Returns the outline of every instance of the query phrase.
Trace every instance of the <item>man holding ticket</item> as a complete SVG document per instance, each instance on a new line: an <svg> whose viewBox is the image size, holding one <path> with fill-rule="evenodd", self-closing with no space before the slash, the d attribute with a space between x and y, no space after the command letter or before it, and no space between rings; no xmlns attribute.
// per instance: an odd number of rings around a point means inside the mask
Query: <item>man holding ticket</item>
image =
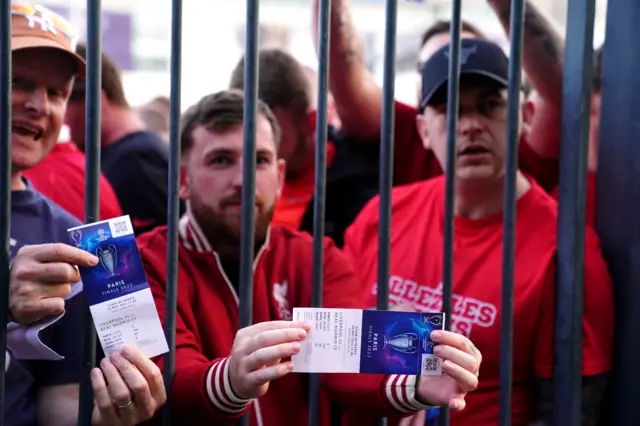
<svg viewBox="0 0 640 426"><path fill-rule="evenodd" d="M498 424L501 356L499 350L501 339L500 332L503 248L503 211L506 151L508 60L501 48L493 43L477 39L463 39L461 45L459 119L455 156L454 243L452 330L472 338L484 355L482 385L468 399L467 409L450 417L453 426L493 426ZM557 203L530 177L518 170L515 186L516 197L513 359L512 425L528 426L535 422L553 424L554 329L556 284ZM421 312L441 310L443 291L443 231L445 220L445 177L440 177L393 189L389 291L391 304L408 305ZM589 227L586 231L584 286L582 417L589 426L598 419L610 368L613 343L613 295L611 281L595 233ZM424 63L421 110L417 123L425 149L432 150L442 166L446 165L447 139L447 85L449 62L449 46L444 46ZM376 300L379 198L373 198L346 232L345 251L353 261L370 307Z"/></svg>
<svg viewBox="0 0 640 426"><path fill-rule="evenodd" d="M312 239L308 234L271 224L275 202L284 182L285 163L276 156L280 135L275 116L263 102L258 103L255 202L255 251L253 299L253 325L238 331L239 269L243 144L243 92L229 90L206 96L184 113L181 130L182 164L181 196L187 201L187 212L180 222L176 356L172 408L176 424L205 425L235 425L238 418L247 412L253 425L276 426L306 424L308 413L308 377L296 371L356 371L383 372L389 364L393 374L324 374L320 407L320 424L329 425L329 399L362 412L399 418L433 406L449 406L457 411L465 408L465 395L477 387L481 355L466 337L441 330L441 314L429 325L419 316L372 322L360 309L363 304L360 288L347 258L327 239L324 246L324 307L355 308L326 312L328 321L324 324L294 308L310 306L312 285ZM167 227L160 227L139 239L139 245L146 272L161 318L165 318ZM310 346L321 344L326 326L342 336L335 346L354 349L365 355L386 347L389 360L366 365L356 356L351 356L352 364L320 365ZM442 361L442 374L435 376L416 376L421 367L415 363L402 370L403 354L431 353L435 343ZM374 323L377 330L385 330L387 337L367 333ZM340 322L339 315L349 315L350 322Z"/></svg>
<svg viewBox="0 0 640 426"><path fill-rule="evenodd" d="M8 286L10 315L6 322L7 330L4 424L11 426L29 426L37 424L52 426L77 424L78 402L78 384L81 372L81 340L84 317L82 287L77 267L93 267L99 259L84 251L67 245L67 228L79 225L77 219L35 190L29 181L22 176L22 172L38 164L49 152L57 141L74 78L85 73L85 62L74 53L75 31L63 18L44 8L14 1L11 6L12 93L11 100L11 167L11 229L10 252L12 259ZM96 401L92 423L96 426L129 426L147 420L165 401L163 384L156 365L134 348L128 348L101 362L100 368L91 372Z"/></svg>

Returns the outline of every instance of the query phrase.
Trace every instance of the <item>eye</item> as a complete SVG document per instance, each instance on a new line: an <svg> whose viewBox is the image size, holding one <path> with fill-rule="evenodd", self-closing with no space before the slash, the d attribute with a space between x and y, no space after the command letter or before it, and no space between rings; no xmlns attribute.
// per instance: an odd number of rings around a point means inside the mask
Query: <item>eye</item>
<svg viewBox="0 0 640 426"><path fill-rule="evenodd" d="M208 163L212 165L222 166L231 164L232 162L231 158L227 156L215 156L210 159Z"/></svg>
<svg viewBox="0 0 640 426"><path fill-rule="evenodd" d="M49 88L47 91L48 96L52 98L59 98L64 96L62 91L58 89L53 88Z"/></svg>
<svg viewBox="0 0 640 426"><path fill-rule="evenodd" d="M478 110L483 114L488 115L493 114L497 110L504 106L504 101L496 98L488 98L480 101L478 106Z"/></svg>
<svg viewBox="0 0 640 426"><path fill-rule="evenodd" d="M264 155L258 155L256 159L256 164L259 165L265 165L270 164L270 159L268 156Z"/></svg>
<svg viewBox="0 0 640 426"><path fill-rule="evenodd" d="M12 89L15 90L28 90L28 86L27 82L23 79L17 77L13 77L15 78L12 78Z"/></svg>

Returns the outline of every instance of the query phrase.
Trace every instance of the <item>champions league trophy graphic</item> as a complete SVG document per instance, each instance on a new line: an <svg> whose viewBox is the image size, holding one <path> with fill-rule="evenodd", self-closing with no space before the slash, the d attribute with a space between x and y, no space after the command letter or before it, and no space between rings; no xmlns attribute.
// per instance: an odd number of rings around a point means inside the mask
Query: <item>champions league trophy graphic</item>
<svg viewBox="0 0 640 426"><path fill-rule="evenodd" d="M117 252L116 248L112 243L106 248L104 249L100 247L96 248L96 253L103 268L109 273L108 279L119 274L115 273L117 262Z"/></svg>
<svg viewBox="0 0 640 426"><path fill-rule="evenodd" d="M383 349L387 347L387 346L399 352L404 353L411 354L416 353L418 349L415 345L415 343L418 339L417 334L413 333L403 333L392 337L393 338L388 338L383 335Z"/></svg>
<svg viewBox="0 0 640 426"><path fill-rule="evenodd" d="M77 229L73 231L72 230L71 237L73 240L74 245L77 247L81 247L82 245L82 231L79 229Z"/></svg>

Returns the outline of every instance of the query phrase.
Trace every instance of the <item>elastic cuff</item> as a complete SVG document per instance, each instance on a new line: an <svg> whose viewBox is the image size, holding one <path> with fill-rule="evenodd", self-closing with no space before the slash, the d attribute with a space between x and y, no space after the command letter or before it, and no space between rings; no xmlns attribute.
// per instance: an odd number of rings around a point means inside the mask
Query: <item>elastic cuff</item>
<svg viewBox="0 0 640 426"><path fill-rule="evenodd" d="M427 410L427 409L435 407L420 403L416 398L416 388L417 376L411 375L389 375L385 383L385 391L384 393L389 403L397 410L402 413L407 413Z"/></svg>
<svg viewBox="0 0 640 426"><path fill-rule="evenodd" d="M252 399L244 399L237 396L231 388L229 376L229 365L228 358L224 358L212 364L206 377L206 388L209 398L216 408L228 413L236 414L245 410L252 401Z"/></svg>

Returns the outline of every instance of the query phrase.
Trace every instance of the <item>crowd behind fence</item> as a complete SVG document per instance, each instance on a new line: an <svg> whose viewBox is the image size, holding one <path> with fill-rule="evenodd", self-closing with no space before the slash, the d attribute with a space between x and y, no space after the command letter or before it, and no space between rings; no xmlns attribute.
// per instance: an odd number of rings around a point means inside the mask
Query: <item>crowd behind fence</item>
<svg viewBox="0 0 640 426"><path fill-rule="evenodd" d="M559 197L555 339L554 425L583 425L581 401L582 334L587 158L587 145L593 48L594 0L570 0L565 43ZM512 0L510 10L510 36L506 167L504 210L501 319L499 425L511 425L513 358L514 267L516 254L516 181L517 177L523 44L526 0ZM163 374L167 395L162 424L171 425L172 380L175 371L176 315L178 291L179 196L181 150L180 137L181 33L192 29L182 27L182 0L172 0L170 141L168 225L168 244L166 256L166 307L165 332L170 351L165 357ZM259 0L247 0L246 43L244 70L244 133L239 325L242 329L252 324L253 301L254 225L258 64ZM391 205L394 159L394 95L397 1L386 0L384 75L380 148L377 310L389 310ZM313 213L313 307L322 307L324 249L326 184L331 0L319 0L318 84L319 92L316 123L315 179ZM453 270L454 266L454 208L461 55L461 24L462 0L452 0L447 97L447 138L444 236L443 245L442 311L446 314L446 330L451 328ZM101 0L88 0L87 6L86 141L86 176L85 223L97 222L99 215L101 48ZM10 248L11 124L11 0L0 0L0 95L0 187L3 200L0 218L0 239L3 243L0 262L3 283L9 283ZM86 311L86 330L83 337L83 379L80 384L79 425L90 425L93 406L90 372L96 365L96 334L88 307ZM319 425L320 376L312 373L309 383L309 425ZM0 356L0 407L4 408L5 358ZM8 317L8 284L3 284L0 314ZM449 410L441 409L439 419L441 425L449 425ZM6 345L6 329L1 329L0 345ZM612 1L614 14L625 1ZM640 64L640 57L636 53L634 69ZM0 425L12 422L4 417ZM248 426L249 417L241 419Z"/></svg>

